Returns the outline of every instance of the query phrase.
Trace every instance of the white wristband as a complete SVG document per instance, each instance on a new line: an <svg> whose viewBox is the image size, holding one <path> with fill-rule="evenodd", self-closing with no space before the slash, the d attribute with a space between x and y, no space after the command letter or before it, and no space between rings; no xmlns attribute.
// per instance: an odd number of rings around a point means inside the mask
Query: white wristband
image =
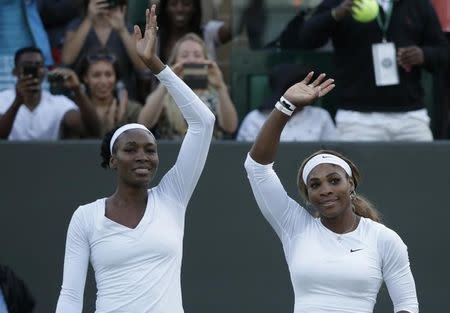
<svg viewBox="0 0 450 313"><path fill-rule="evenodd" d="M275 105L276 110L277 109L288 116L291 116L293 113L294 112L284 106L283 105L279 100Z"/></svg>
<svg viewBox="0 0 450 313"><path fill-rule="evenodd" d="M295 111L296 107L294 104L282 96L281 96L280 100L281 104L289 109L289 110L294 111Z"/></svg>

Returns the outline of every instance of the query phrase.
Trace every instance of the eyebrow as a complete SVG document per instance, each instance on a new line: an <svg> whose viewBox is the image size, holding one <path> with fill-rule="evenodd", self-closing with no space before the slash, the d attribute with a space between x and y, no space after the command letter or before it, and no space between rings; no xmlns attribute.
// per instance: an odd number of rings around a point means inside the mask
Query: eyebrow
<svg viewBox="0 0 450 313"><path fill-rule="evenodd" d="M335 175L342 176L337 172L333 172L325 176L328 177ZM320 180L319 178L315 177L312 177L308 180L312 181L310 180Z"/></svg>

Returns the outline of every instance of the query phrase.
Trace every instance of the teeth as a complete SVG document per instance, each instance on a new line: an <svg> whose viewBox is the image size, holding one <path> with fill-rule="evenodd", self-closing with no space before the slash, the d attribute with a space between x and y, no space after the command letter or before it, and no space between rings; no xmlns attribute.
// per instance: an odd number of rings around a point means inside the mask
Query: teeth
<svg viewBox="0 0 450 313"><path fill-rule="evenodd" d="M139 169L135 169L135 172L139 174L146 174L150 172L150 170L145 168L137 168Z"/></svg>

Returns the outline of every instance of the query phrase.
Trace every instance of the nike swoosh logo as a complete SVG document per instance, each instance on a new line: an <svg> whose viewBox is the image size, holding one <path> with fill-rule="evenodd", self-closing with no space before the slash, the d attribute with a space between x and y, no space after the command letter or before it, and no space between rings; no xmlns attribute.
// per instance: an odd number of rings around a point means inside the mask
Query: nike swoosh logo
<svg viewBox="0 0 450 313"><path fill-rule="evenodd" d="M351 249L350 251L351 253L356 252L364 249L362 248L358 249Z"/></svg>

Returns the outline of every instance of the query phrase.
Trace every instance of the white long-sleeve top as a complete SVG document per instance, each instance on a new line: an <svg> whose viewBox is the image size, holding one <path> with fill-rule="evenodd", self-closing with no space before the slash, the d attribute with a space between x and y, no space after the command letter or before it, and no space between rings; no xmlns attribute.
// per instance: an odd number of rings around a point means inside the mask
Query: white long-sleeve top
<svg viewBox="0 0 450 313"><path fill-rule="evenodd" d="M273 164L263 165L257 163L248 155L244 165L255 197L260 209L281 240L289 269L295 296L294 313L372 313L380 286L384 279L394 306L394 312L404 311L418 313L418 304L414 280L410 268L407 247L395 232L381 224L362 217L355 231L344 234L337 234L325 227L319 219L312 216L294 200L288 196L273 168Z"/></svg>
<svg viewBox="0 0 450 313"><path fill-rule="evenodd" d="M84 289L89 259L93 267L97 286L96 313L119 312L128 313L183 313L180 279L185 210L205 164L214 126L214 116L185 83L172 72L167 66L157 77L166 88L179 106L188 124L188 129L175 164L164 176L156 187L148 190L148 201L144 215L136 228L132 229L105 218L105 198L79 207L74 213L68 229L64 266L63 283L56 310L57 313L82 313Z"/></svg>

